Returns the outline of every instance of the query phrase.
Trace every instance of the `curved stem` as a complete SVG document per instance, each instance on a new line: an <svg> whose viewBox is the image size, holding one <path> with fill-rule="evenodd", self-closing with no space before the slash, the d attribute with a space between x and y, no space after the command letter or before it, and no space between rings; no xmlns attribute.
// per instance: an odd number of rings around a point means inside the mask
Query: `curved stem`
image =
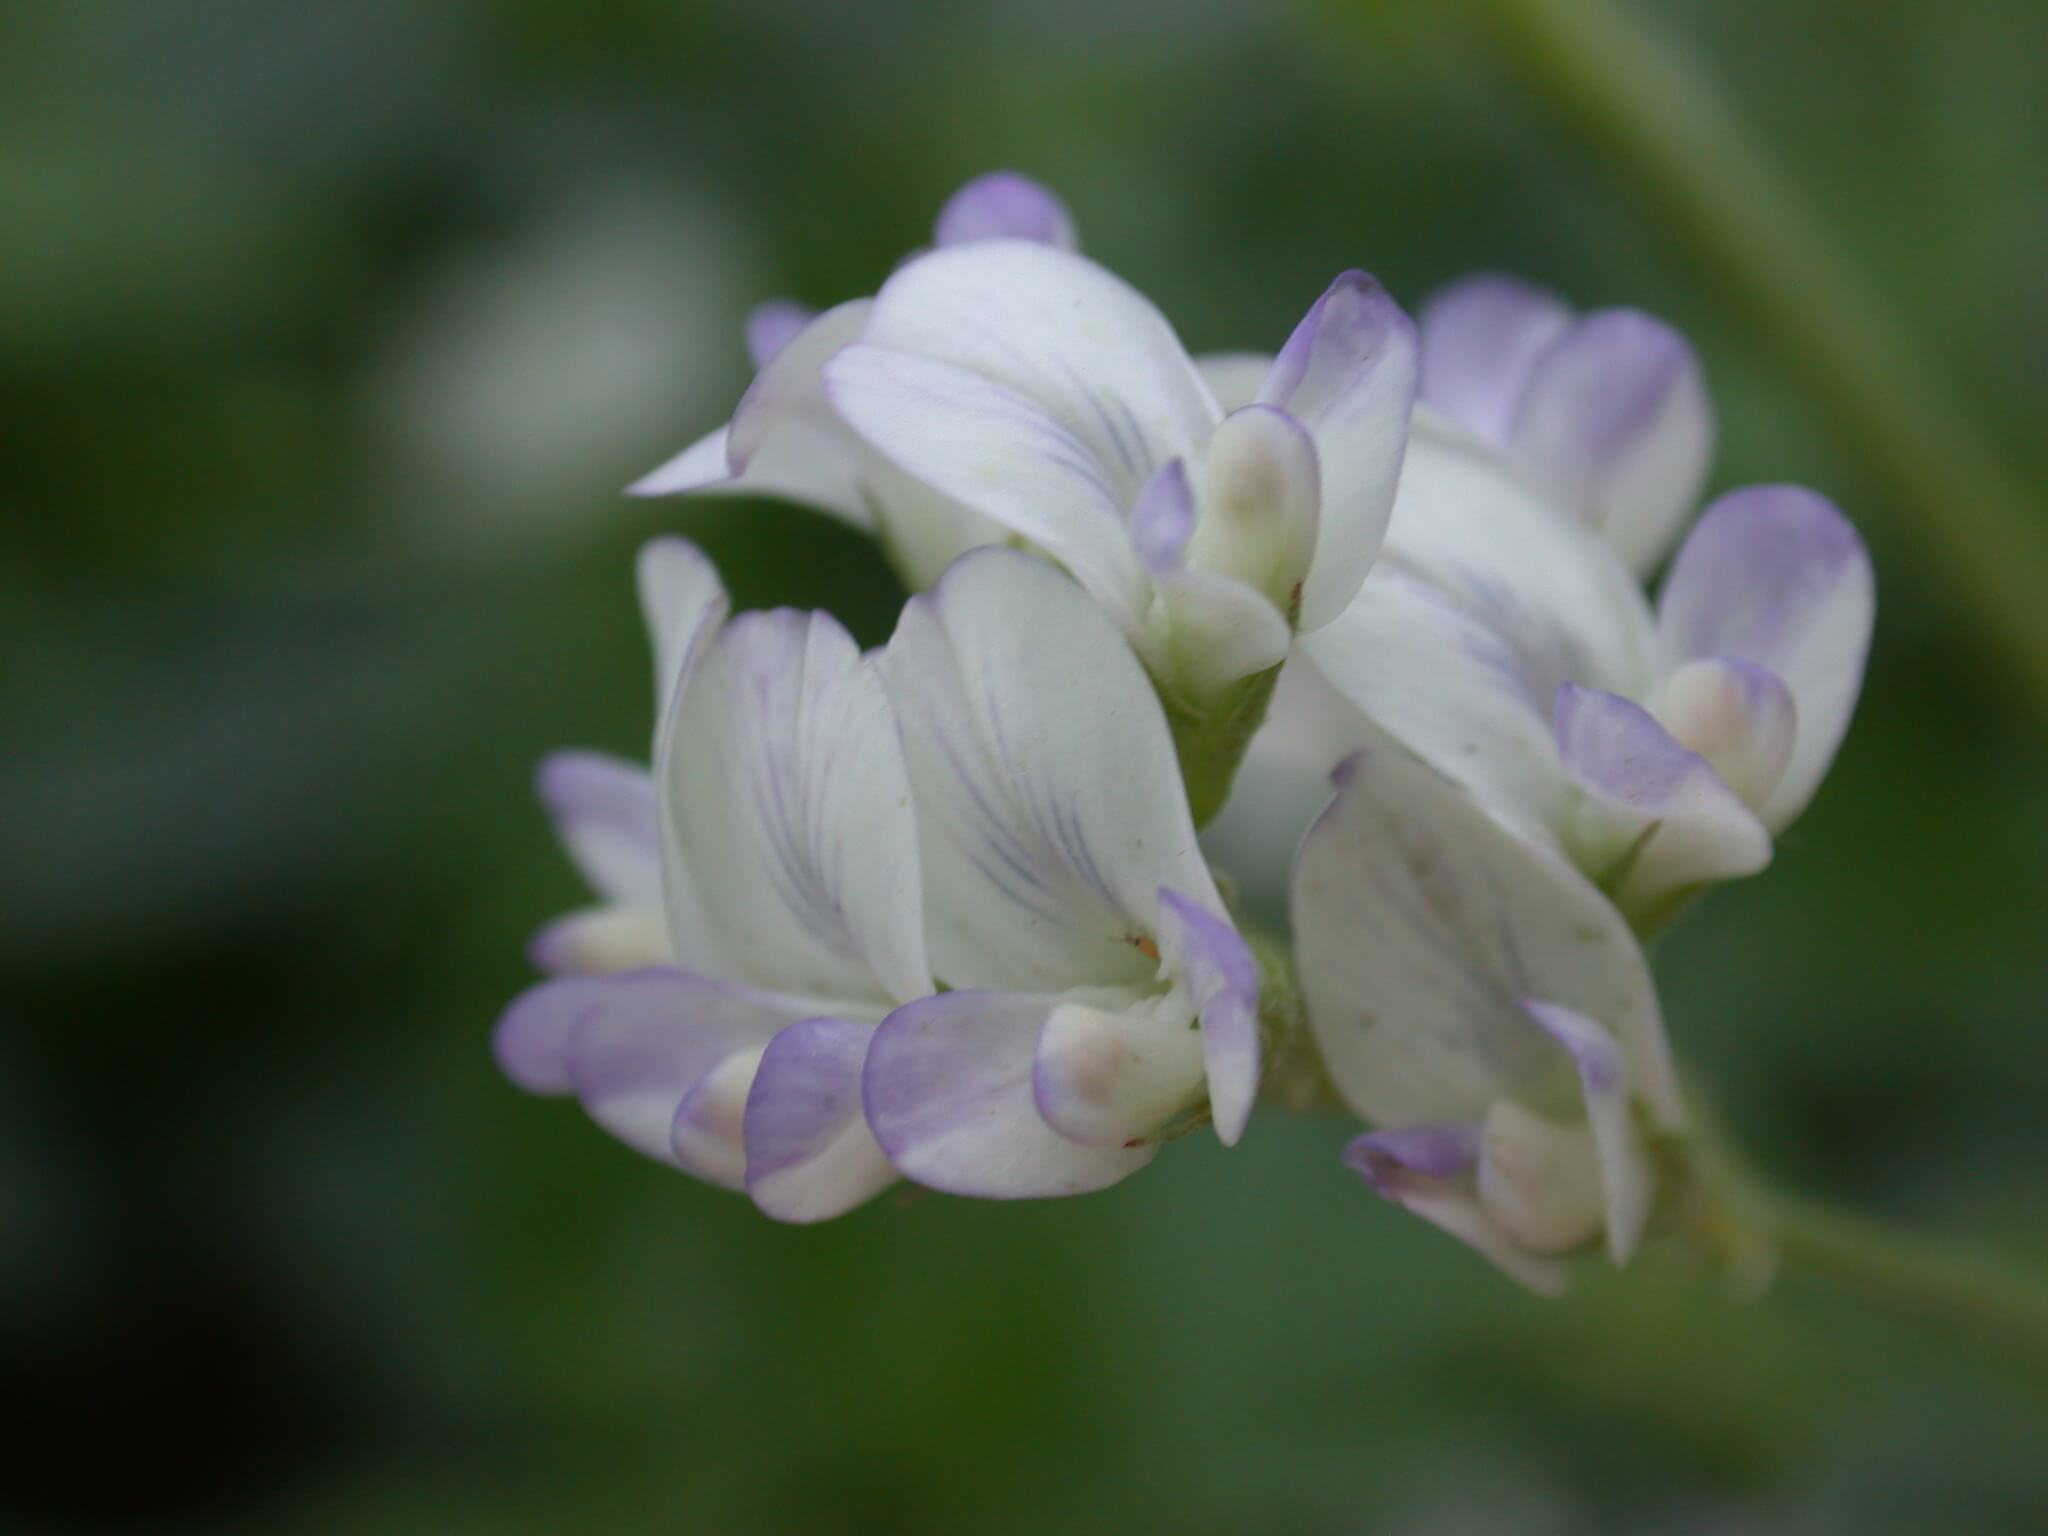
<svg viewBox="0 0 2048 1536"><path fill-rule="evenodd" d="M1950 400L1846 266L1804 203L1688 56L1627 9L1608 0L1469 0L1518 76L1631 182L1639 199L1805 385L1841 440L1892 495L1970 613L2026 680L2041 723L2048 724L2048 605L2039 600L2048 578L2048 519Z"/></svg>
<svg viewBox="0 0 2048 1536"><path fill-rule="evenodd" d="M1827 1276L1874 1296L1961 1323L2029 1350L2041 1362L2048 1362L2048 1278L2029 1275L1992 1258L1924 1237L1895 1231L1879 1223L1805 1199L1774 1196L1760 1205L1767 1235L1786 1266Z"/></svg>
<svg viewBox="0 0 2048 1536"><path fill-rule="evenodd" d="M1669 1230L1706 1259L1757 1291L1786 1270L1835 1281L1875 1298L1969 1330L2013 1349L2035 1367L2048 1366L2048 1272L2033 1272L1945 1239L1910 1233L1813 1199L1779 1192L1745 1165L1709 1106L1696 1099L1690 1104L1691 1132L1652 1144L1660 1162Z"/></svg>

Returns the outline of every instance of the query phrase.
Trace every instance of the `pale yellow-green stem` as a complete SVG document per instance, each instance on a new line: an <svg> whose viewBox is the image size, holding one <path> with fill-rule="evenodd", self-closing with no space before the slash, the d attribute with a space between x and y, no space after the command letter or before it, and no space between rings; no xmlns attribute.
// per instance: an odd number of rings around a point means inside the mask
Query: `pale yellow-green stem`
<svg viewBox="0 0 2048 1536"><path fill-rule="evenodd" d="M2001 1261L1928 1237L1899 1231L1857 1215L1803 1199L1776 1196L1764 1202L1768 1234L1787 1268L1824 1276L1888 1302L1961 1324L1992 1340L2025 1350L2035 1368L2048 1368L2048 1278L2029 1274Z"/></svg>

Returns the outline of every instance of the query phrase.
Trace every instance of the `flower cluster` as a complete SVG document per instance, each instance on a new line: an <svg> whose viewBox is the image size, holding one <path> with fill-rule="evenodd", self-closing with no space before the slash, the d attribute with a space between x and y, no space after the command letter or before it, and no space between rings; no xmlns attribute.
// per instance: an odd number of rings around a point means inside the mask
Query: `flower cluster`
<svg viewBox="0 0 2048 1536"><path fill-rule="evenodd" d="M627 1144L798 1222L840 1215L901 1177L963 1196L1040 1197L1103 1188L1203 1123L1233 1145L1275 1075L1325 1088L1370 1125L1346 1156L1372 1189L1461 1237L1532 1288L1561 1286L1566 1255L1599 1245L1623 1262L1655 1222L1686 1115L1642 941L1714 882L1759 871L1828 768L1854 708L1874 610L1869 560L1844 518L1815 493L1781 485L1730 492L1698 516L1651 603L1643 589L1701 497L1714 429L1697 359L1670 328L1633 310L1576 315L1551 295L1496 277L1455 284L1410 320L1370 276L1339 275L1275 352L1192 359L1156 307L1078 251L1072 218L1043 188L1007 173L970 183L876 296L819 313L769 304L745 328L759 371L729 423L638 483L638 493L762 493L814 505L874 533L913 590L890 642L867 655L827 613L732 613L709 562L682 540L655 540L638 567L658 686L650 769L584 752L544 762L539 792L599 903L544 927L531 948L544 979L499 1021L498 1060L521 1087L570 1096ZM1209 854L1289 865L1291 946L1248 942Z"/></svg>

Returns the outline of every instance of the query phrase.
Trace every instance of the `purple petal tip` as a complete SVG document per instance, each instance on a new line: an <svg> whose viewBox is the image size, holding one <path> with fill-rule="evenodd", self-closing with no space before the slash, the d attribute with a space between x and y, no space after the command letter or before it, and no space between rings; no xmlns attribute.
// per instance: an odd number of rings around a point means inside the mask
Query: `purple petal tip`
<svg viewBox="0 0 2048 1536"><path fill-rule="evenodd" d="M1040 184L1014 171L998 171L978 177L959 189L942 208L935 225L935 244L945 246L989 239L1022 239L1073 251L1079 244L1071 217L1059 199Z"/></svg>
<svg viewBox="0 0 2048 1536"><path fill-rule="evenodd" d="M547 980L526 989L503 1012L493 1030L491 1044L494 1057L507 1078L527 1093L554 1096L570 1093L572 1087L568 1067L568 1040L578 1020L602 995L602 983L586 978Z"/></svg>
<svg viewBox="0 0 2048 1536"><path fill-rule="evenodd" d="M756 370L764 368L815 318L815 310L791 300L777 299L754 306L745 319L745 340L750 357Z"/></svg>
<svg viewBox="0 0 2048 1536"><path fill-rule="evenodd" d="M1600 1026L1571 1009L1539 999L1525 998L1519 1002L1524 1013L1570 1054L1588 1096L1610 1095L1622 1087L1626 1074L1626 1063L1617 1041Z"/></svg>
<svg viewBox="0 0 2048 1536"><path fill-rule="evenodd" d="M1147 569L1159 574L1181 569L1186 545L1195 527L1196 513L1184 461L1176 457L1154 474L1141 489L1130 514L1129 524L1132 540Z"/></svg>
<svg viewBox="0 0 2048 1536"><path fill-rule="evenodd" d="M1359 1137L1347 1146L1342 1159L1384 1198L1396 1199L1403 1174L1432 1179L1456 1178L1475 1169L1479 1158L1479 1133L1470 1126L1421 1125L1378 1130Z"/></svg>

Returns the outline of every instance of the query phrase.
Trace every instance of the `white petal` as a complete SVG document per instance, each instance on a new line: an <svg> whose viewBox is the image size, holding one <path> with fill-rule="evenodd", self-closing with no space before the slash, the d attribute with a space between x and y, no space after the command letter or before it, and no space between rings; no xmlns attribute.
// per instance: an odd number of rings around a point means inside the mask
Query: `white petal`
<svg viewBox="0 0 2048 1536"><path fill-rule="evenodd" d="M1331 685L1324 673L1298 651L1289 657L1278 677L1267 715L1248 752L1247 768L1255 762L1319 781L1324 802L1331 798L1330 777L1336 768L1356 751L1381 739L1357 708Z"/></svg>
<svg viewBox="0 0 2048 1536"><path fill-rule="evenodd" d="M1508 640L1439 590L1391 567L1373 575L1350 608L1333 623L1301 639L1300 649L1329 687L1377 728L1470 790L1494 816L1523 836L1561 845L1570 800L1542 682Z"/></svg>
<svg viewBox="0 0 2048 1536"><path fill-rule="evenodd" d="M1417 411L1384 560L1434 584L1511 641L1544 708L1559 683L1574 682L1632 697L1647 697L1658 676L1654 622L1639 583L1609 546L1536 497L1497 455L1425 411Z"/></svg>
<svg viewBox="0 0 2048 1536"><path fill-rule="evenodd" d="M729 601L710 562L693 546L678 538L657 538L642 547L635 570L641 605L654 653L657 700L656 725L652 758L657 768L666 761L692 671L709 648L729 610ZM660 865L659 902L667 917L671 950L678 965L709 974L712 961L701 893L681 848L676 843L657 786L657 843Z"/></svg>
<svg viewBox="0 0 2048 1536"><path fill-rule="evenodd" d="M931 991L923 947L915 827L897 729L878 675L830 615L779 611L744 614L729 624L690 677L661 775L663 808L677 854L703 902L710 957L724 974L772 990L882 1008Z"/></svg>
<svg viewBox="0 0 2048 1536"><path fill-rule="evenodd" d="M1604 1231L1605 1213L1599 1158L1591 1131L1583 1124L1566 1124L1536 1114L1512 1100L1502 1099L1491 1108L1482 1129L1482 1151L1477 1176L1477 1194L1485 1214L1520 1248L1543 1256L1568 1253L1589 1244Z"/></svg>
<svg viewBox="0 0 2048 1536"><path fill-rule="evenodd" d="M883 348L952 364L1029 399L1101 464L1120 506L1128 506L1145 480L1170 458L1194 456L1221 415L1166 319L1142 295L1109 272L1080 256L1042 244L1000 240L943 248L908 263L893 275L878 294L864 340Z"/></svg>
<svg viewBox="0 0 2048 1536"><path fill-rule="evenodd" d="M984 550L962 557L929 595L911 600L884 657L885 676L903 728L926 876L929 941L935 970L950 985L1053 992L1084 985L1150 984L1152 964L1142 948L1156 919L1158 891L1167 886L1221 911L1194 835L1173 745L1153 688L1127 645L1080 589L1050 566L1014 551Z"/></svg>
<svg viewBox="0 0 2048 1536"><path fill-rule="evenodd" d="M747 1190L763 1212L783 1221L810 1222L828 1219L855 1208L894 1181L896 1175L865 1122L861 1099L861 1073L873 1028L869 1024L819 1017L790 1025L771 1040L753 1077L744 1110L743 1131Z"/></svg>
<svg viewBox="0 0 2048 1536"><path fill-rule="evenodd" d="M537 968L553 976L602 975L675 963L666 915L658 901L648 905L608 905L585 909L557 918L533 936L528 945L528 958Z"/></svg>
<svg viewBox="0 0 2048 1536"><path fill-rule="evenodd" d="M672 1156L682 1168L708 1181L736 1190L745 1188L747 1164L743 1114L766 1047L757 1044L725 1056L695 1082L670 1116L669 1137Z"/></svg>
<svg viewBox="0 0 2048 1536"><path fill-rule="evenodd" d="M1033 1072L1034 1100L1043 1119L1063 1136L1087 1146L1117 1148L1148 1142L1173 1118L1200 1103L1205 1081L1201 1038L1193 1019L1144 1004L1118 1011L1070 1001L1053 1007L1046 1017L1036 1045Z"/></svg>
<svg viewBox="0 0 2048 1536"><path fill-rule="evenodd" d="M1041 1029L1059 997L988 991L954 991L911 1004L890 1015L874 1034L863 1073L863 1097L869 1123L895 1166L912 1180L952 1193L992 1198L1029 1198L1083 1193L1111 1185L1150 1161L1153 1146L1092 1148L1060 1135L1040 1116L1034 1095L1034 1064Z"/></svg>
<svg viewBox="0 0 2048 1536"><path fill-rule="evenodd" d="M1874 581L1868 553L1848 521L1824 498L1796 486L1761 486L1733 492L1709 506L1679 552L1661 597L1659 624L1665 663L1671 669L1700 657L1727 656L1767 666L1790 690L1796 703L1797 731L1791 758L1762 812L1768 825L1781 829L1802 811L1834 757L1859 695L1874 613Z"/></svg>
<svg viewBox="0 0 2048 1536"><path fill-rule="evenodd" d="M736 408L730 430L728 456L736 474L746 475L772 438L799 426L813 430L829 441L844 442L844 434L826 402L821 371L834 355L860 338L872 312L872 300L854 300L824 312L797 334L762 368Z"/></svg>
<svg viewBox="0 0 2048 1536"><path fill-rule="evenodd" d="M1532 364L1571 324L1574 313L1553 293L1510 277L1483 273L1457 281L1433 294L1423 305L1418 322L1420 346L1420 399L1486 441L1503 446L1508 440Z"/></svg>
<svg viewBox="0 0 2048 1536"><path fill-rule="evenodd" d="M1532 363L1512 438L1512 452L1518 461L1605 536L1632 570L1644 574L1659 562L1703 489L1714 442L1714 420L1697 359L1688 343L1667 325L1639 311L1616 309L1587 314Z"/></svg>
<svg viewBox="0 0 2048 1536"><path fill-rule="evenodd" d="M1564 1049L1579 1074L1585 1113L1597 1155L1608 1250L1615 1264L1625 1263L1639 1244L1654 1200L1654 1174L1630 1096L1626 1062L1621 1046L1609 1029L1572 1009L1531 998L1524 1001L1526 1012Z"/></svg>
<svg viewBox="0 0 2048 1536"><path fill-rule="evenodd" d="M1312 1027L1336 1088L1368 1121L1392 1126L1437 1122L1479 1124L1495 1099L1511 1096L1537 1109L1574 1103L1579 1097L1575 1075L1521 1006L1526 997L1549 999L1600 1021L1623 1042L1633 1088L1662 1116L1677 1116L1675 1085L1654 990L1642 952L1614 907L1570 866L1492 822L1465 793L1414 758L1392 748L1369 749L1348 763L1338 798L1304 840L1293 884L1293 922L1299 973Z"/></svg>
<svg viewBox="0 0 2048 1536"><path fill-rule="evenodd" d="M869 469L863 447L841 423L819 414L792 415L763 437L744 471L728 483L704 487L708 494L774 497L827 512L864 531L873 530L874 518L869 489Z"/></svg>
<svg viewBox="0 0 2048 1536"><path fill-rule="evenodd" d="M593 988L566 1041L566 1078L596 1123L645 1155L681 1166L672 1145L671 1126L678 1107L719 1064L735 1054L756 1052L797 1013L785 1000L674 971L653 970L588 982L554 984Z"/></svg>
<svg viewBox="0 0 2048 1536"><path fill-rule="evenodd" d="M1559 686L1577 682L1627 696L1647 695L1655 681L1651 616L1636 581L1598 538L1534 499L1492 453L1418 412L1391 534L1378 566L1346 613L1322 630L1302 637L1302 647L1332 687L1397 739L1480 796L1490 811L1526 836L1556 841L1569 805L1554 741L1551 710Z"/></svg>
<svg viewBox="0 0 2048 1536"><path fill-rule="evenodd" d="M1665 678L1658 691L1654 711L1659 722L1682 744L1703 756L1751 808L1759 810L1768 804L1789 765L1798 734L1797 707L1790 690L1771 670L1757 663L1719 656L1685 663Z"/></svg>
<svg viewBox="0 0 2048 1536"><path fill-rule="evenodd" d="M707 489L733 490L733 473L728 457L728 427L722 426L693 443L665 462L627 487L627 495L639 497L660 497Z"/></svg>
<svg viewBox="0 0 2048 1536"><path fill-rule="evenodd" d="M1128 633L1141 617L1145 580L1123 516L1127 504L1104 463L1034 400L958 366L862 343L846 350L828 368L828 385L835 405L854 430L907 474L1029 539L1065 565Z"/></svg>
<svg viewBox="0 0 2048 1536"><path fill-rule="evenodd" d="M1476 1135L1469 1127L1416 1125L1372 1132L1355 1140L1345 1151L1345 1162L1378 1194L1470 1246L1521 1285L1538 1294L1556 1297L1568 1288L1569 1271L1561 1261L1532 1253L1514 1241L1485 1209L1475 1189L1473 1175L1478 1155Z"/></svg>
<svg viewBox="0 0 2048 1536"><path fill-rule="evenodd" d="M1645 709L1615 695L1568 685L1558 691L1556 725L1560 753L1568 774L1590 802L1569 840L1581 867L1606 884L1607 865L1622 858L1630 861L1620 895L1626 910L1694 884L1742 877L1765 868L1772 854L1771 835L1744 801L1701 756L1679 744Z"/></svg>
<svg viewBox="0 0 2048 1536"><path fill-rule="evenodd" d="M1267 596L1235 579L1195 570L1182 570L1156 576L1155 605L1143 652L1163 685L1198 705L1228 686L1282 664L1293 638L1286 618Z"/></svg>
<svg viewBox="0 0 2048 1536"><path fill-rule="evenodd" d="M1311 432L1321 468L1322 514L1313 563L1303 587L1298 627L1309 631L1329 621L1351 600L1372 564L1386 530L1403 461L1417 381L1417 349L1413 324L1371 276L1352 270L1340 276L1313 307L1278 354L1258 401L1284 408Z"/></svg>
<svg viewBox="0 0 2048 1536"><path fill-rule="evenodd" d="M723 622L730 604L714 565L697 547L680 538L664 537L651 540L640 549L636 564L636 580L641 608L655 658L656 722L664 719L691 653Z"/></svg>
<svg viewBox="0 0 2048 1536"><path fill-rule="evenodd" d="M1004 526L917 480L863 445L867 466L864 479L875 530L892 565L912 591L930 587L954 559L972 548L1005 542L1014 536Z"/></svg>
<svg viewBox="0 0 2048 1536"><path fill-rule="evenodd" d="M1303 583L1316 550L1321 498L1316 444L1301 423L1279 407L1253 405L1226 417L1212 438L1202 473L1199 518L1185 552L1189 567L1235 578L1264 593L1282 614L1292 616L1300 607Z"/></svg>
<svg viewBox="0 0 2048 1536"><path fill-rule="evenodd" d="M823 399L820 370L827 359L858 336L867 315L869 301L859 300L830 309L781 342L741 400L731 424L697 442L629 488L629 495L652 496L692 493L772 496L815 507L865 528L871 526L861 448Z"/></svg>

